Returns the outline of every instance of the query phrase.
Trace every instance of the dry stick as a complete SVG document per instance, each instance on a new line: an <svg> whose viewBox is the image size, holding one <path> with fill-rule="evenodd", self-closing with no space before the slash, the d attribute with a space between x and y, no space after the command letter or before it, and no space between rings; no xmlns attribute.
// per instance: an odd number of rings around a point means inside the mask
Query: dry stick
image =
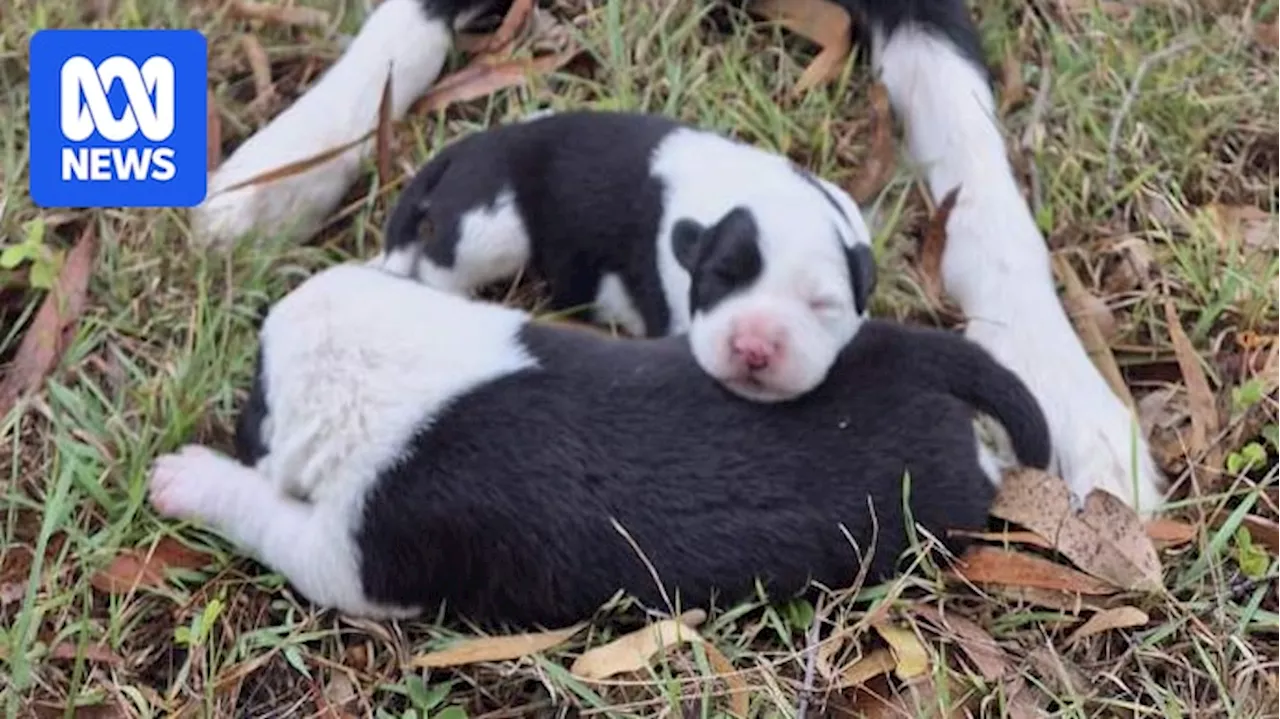
<svg viewBox="0 0 1280 719"><path fill-rule="evenodd" d="M1117 149L1121 127L1137 96L1144 76L1155 63L1165 60L1192 47L1196 42L1194 38L1184 38L1183 40L1168 46L1146 57L1139 65L1118 111L1113 120L1110 130L1106 158L1106 178L1108 186L1114 185L1115 163L1115 154Z"/></svg>
<svg viewBox="0 0 1280 719"><path fill-rule="evenodd" d="M805 719L815 677L816 661L820 626L822 614L822 601L819 597L819 604L815 611L811 625L806 635L806 662L803 683L799 696L796 715L797 719Z"/></svg>
<svg viewBox="0 0 1280 719"><path fill-rule="evenodd" d="M1051 64L1047 56L1041 62L1040 84L1037 89L1020 142L1022 149L1032 151L1034 142L1034 130L1044 117L1049 105L1052 76ZM1038 219L1043 207L1043 188L1034 156L1027 162L1031 195L1031 203L1033 214Z"/></svg>

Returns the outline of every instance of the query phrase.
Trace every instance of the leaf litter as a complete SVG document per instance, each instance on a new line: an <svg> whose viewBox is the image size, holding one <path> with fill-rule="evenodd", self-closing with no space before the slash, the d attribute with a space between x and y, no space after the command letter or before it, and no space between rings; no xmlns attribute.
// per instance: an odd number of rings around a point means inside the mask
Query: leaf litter
<svg viewBox="0 0 1280 719"><path fill-rule="evenodd" d="M1107 582L1118 589L1157 592L1163 589L1162 565L1142 522L1134 511L1115 496L1095 488L1085 499L1083 510L1077 513L1072 507L1070 491L1062 479L1029 467L1006 472L999 492L991 510L992 515L1027 528L1053 543L1055 549L1084 571Z"/></svg>

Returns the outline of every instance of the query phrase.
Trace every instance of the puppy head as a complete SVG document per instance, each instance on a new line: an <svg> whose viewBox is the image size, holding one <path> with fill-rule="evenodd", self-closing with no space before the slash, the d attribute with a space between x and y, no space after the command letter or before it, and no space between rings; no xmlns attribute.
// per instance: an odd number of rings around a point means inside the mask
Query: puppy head
<svg viewBox="0 0 1280 719"><path fill-rule="evenodd" d="M845 245L831 224L816 224L822 237L763 237L754 213L741 206L731 210L712 226L704 226L688 218L677 221L672 230L672 246L676 259L690 274L690 342L696 359L703 370L737 395L758 402L780 402L801 396L821 383L841 350L851 340L865 316L866 303L875 283L875 265L870 249L866 244Z"/></svg>

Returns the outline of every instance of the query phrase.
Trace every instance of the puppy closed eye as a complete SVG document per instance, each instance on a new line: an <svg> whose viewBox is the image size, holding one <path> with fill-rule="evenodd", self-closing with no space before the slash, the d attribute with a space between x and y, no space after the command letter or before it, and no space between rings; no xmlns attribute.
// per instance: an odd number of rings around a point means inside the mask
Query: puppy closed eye
<svg viewBox="0 0 1280 719"><path fill-rule="evenodd" d="M810 309L817 313L824 314L832 313L840 311L841 307L839 300L833 297L819 297L810 299L809 304Z"/></svg>

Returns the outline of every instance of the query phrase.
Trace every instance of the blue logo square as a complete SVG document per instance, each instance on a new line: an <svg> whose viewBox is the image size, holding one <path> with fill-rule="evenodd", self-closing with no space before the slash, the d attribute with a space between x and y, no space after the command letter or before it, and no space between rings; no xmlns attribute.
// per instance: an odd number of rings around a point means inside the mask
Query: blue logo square
<svg viewBox="0 0 1280 719"><path fill-rule="evenodd" d="M197 30L78 30L39 30L30 39L30 190L33 201L41 207L191 207L199 204L207 193L207 41Z"/></svg>

